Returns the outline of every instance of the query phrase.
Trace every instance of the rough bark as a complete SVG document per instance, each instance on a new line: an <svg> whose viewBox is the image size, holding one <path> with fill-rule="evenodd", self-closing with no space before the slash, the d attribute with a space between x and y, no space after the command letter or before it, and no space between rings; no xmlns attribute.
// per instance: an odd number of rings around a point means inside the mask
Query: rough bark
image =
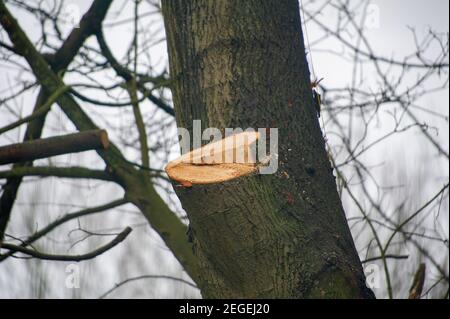
<svg viewBox="0 0 450 319"><path fill-rule="evenodd" d="M39 139L16 144L8 145L0 147L0 165L22 162L26 162L58 155L81 152L91 150L107 149L109 145L109 141L107 133L105 130L90 130L87 131L60 136L52 137L44 139Z"/></svg>
<svg viewBox="0 0 450 319"><path fill-rule="evenodd" d="M328 158L313 102L297 0L264 1L213 0L162 0L167 35L175 110L178 125L192 131L193 120L201 120L203 127L232 128L248 128L279 127L279 171L272 175L250 175L222 183L175 188L190 221L190 232L195 254L199 260L202 276L197 282L204 297L237 298L267 297L300 298L374 298L372 291L365 286L365 277L347 223Z"/></svg>

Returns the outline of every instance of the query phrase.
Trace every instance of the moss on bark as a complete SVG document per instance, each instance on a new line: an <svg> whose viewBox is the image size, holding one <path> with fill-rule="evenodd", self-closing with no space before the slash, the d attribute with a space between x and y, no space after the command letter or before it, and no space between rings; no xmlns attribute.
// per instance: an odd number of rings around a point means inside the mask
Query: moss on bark
<svg viewBox="0 0 450 319"><path fill-rule="evenodd" d="M200 261L202 278L198 284L205 297L267 297L300 298L317 297L372 298L373 294L365 285L365 279L336 187L313 102L308 69L302 35L298 3L294 0L269 1L241 0L212 1L208 0L188 0L184 1L162 0L168 43L171 75L173 79L172 89L178 126L192 130L194 120L202 120L203 127L232 128L258 128L279 127L279 171L273 175L253 175L214 185L203 185L177 189L177 193L189 217L194 251Z"/></svg>

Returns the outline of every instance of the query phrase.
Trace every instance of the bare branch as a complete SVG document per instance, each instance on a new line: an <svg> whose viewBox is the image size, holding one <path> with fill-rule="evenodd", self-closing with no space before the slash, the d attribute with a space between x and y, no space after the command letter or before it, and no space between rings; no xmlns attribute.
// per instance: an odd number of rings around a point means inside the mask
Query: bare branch
<svg viewBox="0 0 450 319"><path fill-rule="evenodd" d="M392 255L386 254L388 255L374 257L366 259L360 262L362 263L366 263L378 260L387 259L408 259L409 257L409 255Z"/></svg>
<svg viewBox="0 0 450 319"><path fill-rule="evenodd" d="M165 275L143 275L141 276L129 278L119 283L118 283L112 288L107 291L99 297L99 299L103 299L117 289L126 284L135 281L145 279L164 279L171 280L185 284L194 288L198 289L198 287L194 284L190 282L183 279Z"/></svg>
<svg viewBox="0 0 450 319"><path fill-rule="evenodd" d="M23 124L31 121L46 114L48 112L52 105L56 101L58 97L66 91L68 90L68 87L64 86L54 92L41 107L33 112L33 114L21 119L14 123L8 125L2 128L0 128L0 134L2 134L19 126Z"/></svg>
<svg viewBox="0 0 450 319"><path fill-rule="evenodd" d="M54 55L48 56L47 60L55 72L59 72L67 68L79 51L86 39L93 34L101 24L104 19L113 0L95 0L81 20L78 28L74 28L58 50ZM20 177L13 179L8 179L3 188L3 192L0 201L0 240L3 238L4 232L10 217L11 212L21 181ZM46 113L31 121L27 127L24 139L25 141L29 140L38 139L41 135L45 121ZM45 102L47 95L44 89L41 89L35 104L33 113L38 111ZM27 166L32 166L32 162L26 163L15 164L14 167ZM19 55L22 53L18 50L13 43L13 50Z"/></svg>
<svg viewBox="0 0 450 319"><path fill-rule="evenodd" d="M45 253L30 249L24 247L6 243L1 243L0 248L6 249L15 253L18 252L28 255L35 258L44 260L63 261L73 261L78 262L91 259L96 257L100 255L109 250L121 242L131 233L132 229L129 227L127 227L110 242L107 244L91 252L81 255L54 255Z"/></svg>
<svg viewBox="0 0 450 319"><path fill-rule="evenodd" d="M18 167L11 169L13 170L0 171L0 179L16 177L34 176L47 177L73 178L86 179L95 179L107 181L114 181L114 178L105 171L103 170L94 170L82 167L70 167L35 166L31 167Z"/></svg>
<svg viewBox="0 0 450 319"><path fill-rule="evenodd" d="M83 132L37 140L0 147L0 165L12 163L29 161L64 154L81 152L89 150L103 150L109 148L109 141L107 133L105 130L91 130Z"/></svg>
<svg viewBox="0 0 450 319"><path fill-rule="evenodd" d="M427 264L424 263L420 264L419 268L414 277L414 279L411 287L409 293L409 299L420 299L421 297L422 292L425 280L425 275L426 265Z"/></svg>
<svg viewBox="0 0 450 319"><path fill-rule="evenodd" d="M103 205L95 207L89 208L73 213L67 214L51 223L42 229L36 232L32 235L26 239L21 241L21 247L25 247L31 244L49 233L61 225L71 220L82 217L102 212L128 203L128 200L124 199L120 199ZM0 255L0 261L2 261L13 254L12 252Z"/></svg>

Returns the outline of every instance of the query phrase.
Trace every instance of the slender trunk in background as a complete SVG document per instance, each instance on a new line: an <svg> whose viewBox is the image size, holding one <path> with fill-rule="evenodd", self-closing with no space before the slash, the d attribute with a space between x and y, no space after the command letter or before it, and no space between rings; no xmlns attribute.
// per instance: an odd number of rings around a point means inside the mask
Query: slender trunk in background
<svg viewBox="0 0 450 319"><path fill-rule="evenodd" d="M194 250L201 266L202 279L198 284L204 297L229 298L277 297L288 298L374 298L372 291L366 287L364 274L347 223L328 158L313 102L297 0L258 1L254 0L162 0L168 44L173 95L178 126L188 128L192 132L193 120L202 120L202 127L233 128L279 128L279 168L276 174L243 177L224 183L177 189L177 193L189 217Z"/></svg>

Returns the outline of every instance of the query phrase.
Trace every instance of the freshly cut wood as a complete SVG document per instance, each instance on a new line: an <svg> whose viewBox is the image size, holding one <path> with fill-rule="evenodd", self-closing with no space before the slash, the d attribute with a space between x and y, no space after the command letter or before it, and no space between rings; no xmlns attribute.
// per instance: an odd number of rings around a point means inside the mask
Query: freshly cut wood
<svg viewBox="0 0 450 319"><path fill-rule="evenodd" d="M258 169L256 157L256 148L259 137L259 132L244 132L239 134L233 135L216 142L211 143L181 156L167 165L165 170L171 179L186 186L195 185L220 183L253 173Z"/></svg>

